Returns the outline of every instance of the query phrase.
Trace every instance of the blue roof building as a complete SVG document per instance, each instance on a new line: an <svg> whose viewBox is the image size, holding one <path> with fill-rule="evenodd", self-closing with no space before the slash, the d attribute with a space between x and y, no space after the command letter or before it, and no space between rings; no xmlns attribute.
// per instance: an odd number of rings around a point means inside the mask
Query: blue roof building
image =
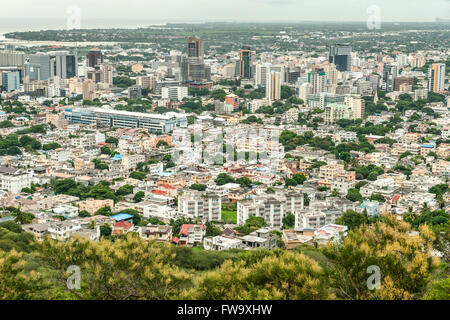
<svg viewBox="0 0 450 320"><path fill-rule="evenodd" d="M128 214L124 213L121 213L117 214L110 217L116 220L116 222L123 221L129 222L132 223L133 221L133 217L135 216Z"/></svg>

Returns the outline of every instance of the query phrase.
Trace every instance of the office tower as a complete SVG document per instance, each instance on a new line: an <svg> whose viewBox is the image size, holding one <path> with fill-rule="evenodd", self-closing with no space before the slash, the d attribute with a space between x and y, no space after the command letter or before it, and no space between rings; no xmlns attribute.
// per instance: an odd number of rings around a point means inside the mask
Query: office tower
<svg viewBox="0 0 450 320"><path fill-rule="evenodd" d="M311 85L311 93L317 94L316 93L324 92L325 91L326 77L326 73L322 70L324 69L316 69L308 73L308 81Z"/></svg>
<svg viewBox="0 0 450 320"><path fill-rule="evenodd" d="M139 99L142 95L142 91L140 86L133 86L128 89L128 98L131 99Z"/></svg>
<svg viewBox="0 0 450 320"><path fill-rule="evenodd" d="M383 69L383 74L384 88L386 92L390 92L394 91L395 87L394 86L397 75L398 69L397 65L391 64L386 64L385 62Z"/></svg>
<svg viewBox="0 0 450 320"><path fill-rule="evenodd" d="M329 64L324 67L324 71L327 77L327 79L329 82L329 84L336 85L337 85L338 81L338 77L339 73L337 69L336 70L336 65L332 64Z"/></svg>
<svg viewBox="0 0 450 320"><path fill-rule="evenodd" d="M188 97L188 87L178 86L176 87L165 87L161 88L161 95L163 99L168 99L172 101L181 101L185 98Z"/></svg>
<svg viewBox="0 0 450 320"><path fill-rule="evenodd" d="M258 64L257 66L256 64L255 79L255 86L265 86L266 84L266 77L267 75L270 71L270 64Z"/></svg>
<svg viewBox="0 0 450 320"><path fill-rule="evenodd" d="M396 77L394 81L394 91L400 91L400 86L405 84L408 85L413 86L414 84L414 78L412 77Z"/></svg>
<svg viewBox="0 0 450 320"><path fill-rule="evenodd" d="M143 89L147 89L152 90L152 91L156 89L156 77L151 75L149 76L140 76L136 77L136 85L142 86L140 87Z"/></svg>
<svg viewBox="0 0 450 320"><path fill-rule="evenodd" d="M101 81L101 72L100 74L99 66L98 66L94 68L89 68L86 72L86 78L90 80L91 80L96 83L100 83Z"/></svg>
<svg viewBox="0 0 450 320"><path fill-rule="evenodd" d="M97 48L93 48L88 52L87 57L88 67L90 67L92 68L98 65L103 64L104 60L104 56L102 51L101 50Z"/></svg>
<svg viewBox="0 0 450 320"><path fill-rule="evenodd" d="M20 87L20 75L18 71L4 71L1 73L2 77L2 85L7 92L11 92L19 89Z"/></svg>
<svg viewBox="0 0 450 320"><path fill-rule="evenodd" d="M193 37L189 37L188 40L187 52L188 58L199 58L203 59L203 40L199 38Z"/></svg>
<svg viewBox="0 0 450 320"><path fill-rule="evenodd" d="M280 78L281 76L279 72L272 71L266 75L266 97L270 102L278 100L280 100L281 96L281 80Z"/></svg>
<svg viewBox="0 0 450 320"><path fill-rule="evenodd" d="M445 78L446 64L444 63L433 63L429 69L428 74L429 79L428 86L428 91L436 92L437 93L443 90L444 90Z"/></svg>
<svg viewBox="0 0 450 320"><path fill-rule="evenodd" d="M0 66L22 66L25 64L26 58L26 54L22 52L8 51L0 51Z"/></svg>
<svg viewBox="0 0 450 320"><path fill-rule="evenodd" d="M210 67L205 65L203 58L203 40L199 38L193 37L189 37L188 41L187 52L187 58L182 56L180 64L180 72L182 81L193 81L197 82L210 81L210 73L211 75Z"/></svg>
<svg viewBox="0 0 450 320"><path fill-rule="evenodd" d="M352 108L352 115L354 120L359 119L363 119L364 117L365 106L365 102L363 98L352 96L345 96L344 103Z"/></svg>
<svg viewBox="0 0 450 320"><path fill-rule="evenodd" d="M111 85L113 84L113 69L111 65L106 64L102 64L101 66L100 64L100 74L101 72L100 82L103 83Z"/></svg>
<svg viewBox="0 0 450 320"><path fill-rule="evenodd" d="M280 73L280 78L281 84L284 84L285 82L285 70L284 66L276 65L272 65L271 64L269 73L270 72L274 71Z"/></svg>
<svg viewBox="0 0 450 320"><path fill-rule="evenodd" d="M96 87L95 82L89 79L87 79L83 81L82 86L83 100L89 100L91 101L95 99L96 97Z"/></svg>
<svg viewBox="0 0 450 320"><path fill-rule="evenodd" d="M338 70L342 72L345 71L350 71L351 69L351 55L352 49L350 45L344 44L337 44L330 47L329 56L329 62L335 64L337 69Z"/></svg>
<svg viewBox="0 0 450 320"><path fill-rule="evenodd" d="M252 58L251 55L251 51L250 47L244 46L240 51L240 74L241 78L248 79L252 78L251 65Z"/></svg>
<svg viewBox="0 0 450 320"><path fill-rule="evenodd" d="M376 74L372 74L368 76L367 75L367 80L371 82L372 84L373 91L377 91L380 86L380 76Z"/></svg>
<svg viewBox="0 0 450 320"><path fill-rule="evenodd" d="M40 53L36 54L30 55L29 60L29 64L32 65L39 66L40 70L40 80L48 80L52 75L51 76L50 61L50 56L46 54Z"/></svg>
<svg viewBox="0 0 450 320"><path fill-rule="evenodd" d="M36 81L41 80L41 66L36 64L31 64L27 63L26 65L25 63L25 67L24 84L25 82Z"/></svg>
<svg viewBox="0 0 450 320"><path fill-rule="evenodd" d="M287 77L286 81L289 83L290 83L294 84L300 76L301 75L301 71L300 67L296 67L292 68L288 68L287 73Z"/></svg>
<svg viewBox="0 0 450 320"><path fill-rule="evenodd" d="M50 53L50 59L51 76L57 76L63 79L71 78L77 76L77 72L78 64L77 60L75 56L66 51L61 51L55 52Z"/></svg>
<svg viewBox="0 0 450 320"><path fill-rule="evenodd" d="M299 84L298 87L298 97L304 101L306 103L308 95L311 94L312 88L311 84L306 82Z"/></svg>

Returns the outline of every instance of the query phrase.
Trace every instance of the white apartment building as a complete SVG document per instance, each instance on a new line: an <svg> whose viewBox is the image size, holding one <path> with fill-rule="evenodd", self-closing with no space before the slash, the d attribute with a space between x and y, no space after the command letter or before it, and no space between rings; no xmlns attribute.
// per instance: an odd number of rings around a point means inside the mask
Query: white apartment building
<svg viewBox="0 0 450 320"><path fill-rule="evenodd" d="M81 225L79 221L70 220L66 220L66 221L55 222L49 224L48 231L52 239L56 240L63 241L68 239L78 231L81 229Z"/></svg>
<svg viewBox="0 0 450 320"><path fill-rule="evenodd" d="M165 87L161 88L161 91L162 99L168 99L172 101L181 101L185 98L188 97L188 87L177 86L175 87Z"/></svg>
<svg viewBox="0 0 450 320"><path fill-rule="evenodd" d="M281 228L283 224L282 220L289 212L294 213L299 210L303 210L303 197L302 193L292 193L274 197L266 196L262 196L258 198L254 198L249 200L238 201L237 206L237 224L243 225L250 216L263 217L268 226L275 228Z"/></svg>
<svg viewBox="0 0 450 320"><path fill-rule="evenodd" d="M3 165L0 169L0 190L7 190L13 193L20 193L22 189L27 187L31 187L32 175L24 170L10 167L4 167Z"/></svg>
<svg viewBox="0 0 450 320"><path fill-rule="evenodd" d="M216 194L208 192L201 192L196 190L192 190L184 189L178 197L178 210L180 214L196 218L205 219L209 221L217 221L221 220L221 206L222 202L221 197Z"/></svg>

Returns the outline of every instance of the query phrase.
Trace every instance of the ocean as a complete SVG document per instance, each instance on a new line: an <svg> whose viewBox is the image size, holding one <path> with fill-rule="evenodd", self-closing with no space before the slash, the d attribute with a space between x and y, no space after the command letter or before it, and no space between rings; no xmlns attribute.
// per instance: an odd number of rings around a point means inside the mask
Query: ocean
<svg viewBox="0 0 450 320"><path fill-rule="evenodd" d="M0 18L0 35L11 32L24 32L29 31L52 30L63 30L67 29L67 19L46 19L38 18L22 19ZM166 21L145 20L107 19L81 19L81 29L112 28L132 28L145 27L151 25L158 25L165 24Z"/></svg>

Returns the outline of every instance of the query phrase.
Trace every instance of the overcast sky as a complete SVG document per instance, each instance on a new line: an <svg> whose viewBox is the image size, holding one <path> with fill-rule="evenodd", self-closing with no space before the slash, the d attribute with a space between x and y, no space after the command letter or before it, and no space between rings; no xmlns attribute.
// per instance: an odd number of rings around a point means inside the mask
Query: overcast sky
<svg viewBox="0 0 450 320"><path fill-rule="evenodd" d="M219 21L306 21L366 21L368 16L367 8L372 5L377 5L381 11L381 21L389 22L396 21L435 21L436 17L450 19L450 0L444 0L16 0L10 1L2 0L0 6L0 18L36 18L64 19L68 6L77 5L81 10L81 16L82 20L102 19L135 20L153 22L188 22Z"/></svg>

